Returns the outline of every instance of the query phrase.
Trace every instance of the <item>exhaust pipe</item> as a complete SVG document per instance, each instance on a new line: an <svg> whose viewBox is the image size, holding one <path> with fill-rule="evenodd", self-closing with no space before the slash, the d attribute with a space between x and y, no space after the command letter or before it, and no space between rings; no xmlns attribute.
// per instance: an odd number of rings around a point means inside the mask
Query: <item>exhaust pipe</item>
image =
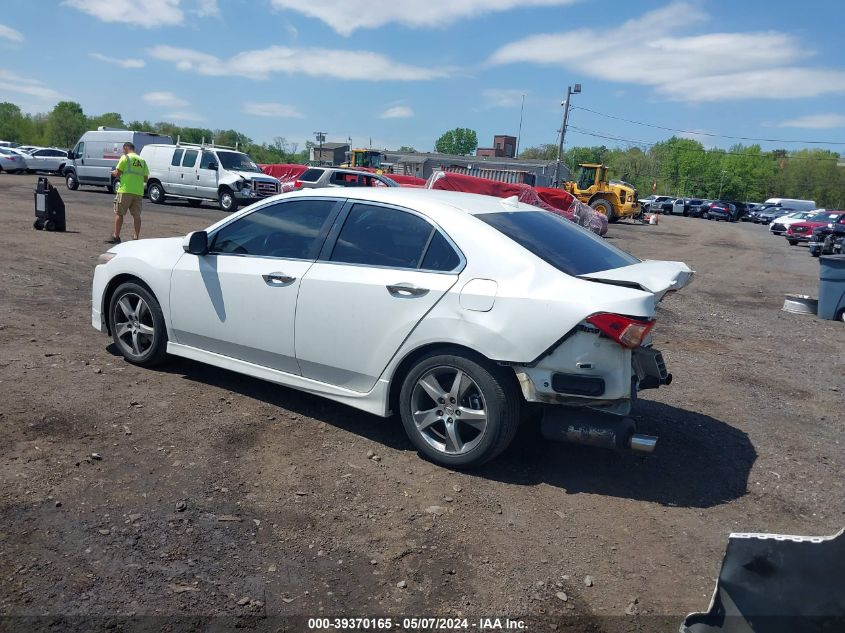
<svg viewBox="0 0 845 633"><path fill-rule="evenodd" d="M546 407L541 424L542 436L550 440L587 445L616 450L629 450L640 453L651 453L655 450L658 438L654 436L636 433L636 424L631 418L615 416L598 412L580 410L559 406Z"/></svg>

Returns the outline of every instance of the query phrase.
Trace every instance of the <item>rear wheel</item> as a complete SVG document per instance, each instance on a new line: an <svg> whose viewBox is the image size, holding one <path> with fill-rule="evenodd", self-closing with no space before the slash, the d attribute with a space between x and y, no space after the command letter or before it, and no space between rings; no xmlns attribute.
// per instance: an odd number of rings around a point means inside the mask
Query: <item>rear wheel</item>
<svg viewBox="0 0 845 633"><path fill-rule="evenodd" d="M128 362L145 367L151 367L163 361L166 355L167 333L162 312L158 300L145 288L136 282L128 282L119 286L111 297L109 308L110 327L115 345Z"/></svg>
<svg viewBox="0 0 845 633"><path fill-rule="evenodd" d="M597 199L592 202L590 206L597 211L598 211L606 216L609 222L615 222L619 219L614 210L612 205L609 201L602 199Z"/></svg>
<svg viewBox="0 0 845 633"><path fill-rule="evenodd" d="M56 230L56 226L55 222L51 220L47 220L44 224L44 229L47 231L54 231Z"/></svg>
<svg viewBox="0 0 845 633"><path fill-rule="evenodd" d="M148 196L151 202L155 204L162 204L166 201L166 196L163 188L161 184L156 181L148 186Z"/></svg>
<svg viewBox="0 0 845 633"><path fill-rule="evenodd" d="M413 366L404 379L399 398L399 405L402 422L409 438L420 453L433 461L448 467L463 468L480 465L496 456L510 444L519 426L521 397L513 380L509 380L503 369L459 351L450 353L436 352L423 357Z"/></svg>
<svg viewBox="0 0 845 633"><path fill-rule="evenodd" d="M790 246L794 246L797 245L798 241L796 240L787 240Z"/></svg>
<svg viewBox="0 0 845 633"><path fill-rule="evenodd" d="M43 223L39 220L35 220L33 224L33 228L36 230L42 230L43 228Z"/></svg>

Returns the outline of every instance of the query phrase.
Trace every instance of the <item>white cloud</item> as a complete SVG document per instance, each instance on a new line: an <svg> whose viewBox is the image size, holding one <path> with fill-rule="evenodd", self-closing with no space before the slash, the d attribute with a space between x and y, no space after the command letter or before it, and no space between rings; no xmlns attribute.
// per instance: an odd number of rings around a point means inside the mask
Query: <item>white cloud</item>
<svg viewBox="0 0 845 633"><path fill-rule="evenodd" d="M220 9L218 4L218 0L197 0L198 7L194 12L200 17L220 17Z"/></svg>
<svg viewBox="0 0 845 633"><path fill-rule="evenodd" d="M46 100L57 100L61 98L60 93L46 86L39 81L22 77L11 72L0 69L0 94L11 92L30 96Z"/></svg>
<svg viewBox="0 0 845 633"><path fill-rule="evenodd" d="M95 59L120 66L127 69L142 68L146 65L145 61L140 59L122 59L111 57L98 53L91 53L90 56Z"/></svg>
<svg viewBox="0 0 845 633"><path fill-rule="evenodd" d="M383 55L371 52L313 48L301 48L274 46L264 49L242 52L228 59L221 59L213 55L193 50L161 45L152 49L151 56L156 59L173 63L178 69L210 76L239 76L255 79L267 79L273 73L327 77L346 80L382 81L390 80L403 81L427 80L448 76L448 71L407 65L394 61Z"/></svg>
<svg viewBox="0 0 845 633"><path fill-rule="evenodd" d="M15 43L21 43L24 41L24 37L22 33L12 28L2 24L0 24L0 39L5 39Z"/></svg>
<svg viewBox="0 0 845 633"><path fill-rule="evenodd" d="M178 108L182 108L189 105L189 102L177 96L171 92L163 91L159 92L151 92L143 95L143 100L149 104L157 107Z"/></svg>
<svg viewBox="0 0 845 633"><path fill-rule="evenodd" d="M295 106L291 105L272 102L264 103L249 102L244 104L243 111L246 114L265 117L290 118L302 118L303 116Z"/></svg>
<svg viewBox="0 0 845 633"><path fill-rule="evenodd" d="M516 89L484 89L482 92L485 107L497 107L508 108L521 106L523 97L527 92L526 90Z"/></svg>
<svg viewBox="0 0 845 633"><path fill-rule="evenodd" d="M487 13L507 11L515 8L560 6L572 4L578 0L427 0L423 2L416 0L394 0L371 7L349 0L322 0L318 2L303 2L299 0L271 0L274 7L286 11L294 11L322 21L338 33L348 35L361 28L376 28L391 23L397 23L411 27L436 27L448 25L464 18L470 18Z"/></svg>
<svg viewBox="0 0 845 633"><path fill-rule="evenodd" d="M410 107L402 105L398 105L389 108L380 114L380 118L385 119L391 119L408 118L413 117L414 113Z"/></svg>
<svg viewBox="0 0 845 633"><path fill-rule="evenodd" d="M845 128L845 115L834 113L822 113L818 114L811 114L769 125L771 127L797 128L816 129L824 129Z"/></svg>
<svg viewBox="0 0 845 633"><path fill-rule="evenodd" d="M64 4L88 14L102 21L112 23L127 23L149 28L155 28L181 24L184 19L184 14L180 7L181 0L64 0Z"/></svg>
<svg viewBox="0 0 845 633"><path fill-rule="evenodd" d="M619 83L629 83L651 86L660 94L672 100L697 102L755 98L772 99L811 97L828 93L845 92L845 71L803 67L795 65L812 54L803 42L788 34L775 31L735 33L718 32L695 35L689 33L690 28L707 20L708 16L694 5L686 2L676 2L628 21L617 27L599 29L578 29L556 34L538 34L507 44L496 51L490 58L491 64L530 63L561 66L578 75ZM648 38L632 46L631 33L652 32L657 26L662 34L684 29L684 37L671 36Z"/></svg>
<svg viewBox="0 0 845 633"><path fill-rule="evenodd" d="M176 111L162 115L162 120L173 121L196 122L204 121L206 119L202 115L189 111Z"/></svg>

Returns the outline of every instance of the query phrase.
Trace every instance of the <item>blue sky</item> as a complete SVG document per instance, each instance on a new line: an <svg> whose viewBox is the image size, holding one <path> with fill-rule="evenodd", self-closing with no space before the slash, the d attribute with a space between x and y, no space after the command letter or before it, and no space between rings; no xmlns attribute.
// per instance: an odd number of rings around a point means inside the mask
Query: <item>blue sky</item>
<svg viewBox="0 0 845 633"><path fill-rule="evenodd" d="M392 0L374 3L351 0L4 0L0 20L0 101L13 101L29 112L47 112L58 99L78 100L89 115L118 110L126 119L169 120L185 125L236 129L261 142L281 136L301 144L319 129L330 139L390 148L405 144L429 151L442 131L459 126L476 129L482 147L497 133L517 134L522 96L526 95L521 147L555 142L567 84L582 83L583 93L573 98L574 105L617 117L695 132L778 139L821 140L837 151L845 152L845 53L842 44L845 2L822 0L808 4L766 0L617 1L613 0ZM567 145L621 144L583 132L646 142L662 140L672 133L576 109L571 114ZM730 146L732 139L700 135L706 146ZM762 146L797 148L802 144L767 142Z"/></svg>

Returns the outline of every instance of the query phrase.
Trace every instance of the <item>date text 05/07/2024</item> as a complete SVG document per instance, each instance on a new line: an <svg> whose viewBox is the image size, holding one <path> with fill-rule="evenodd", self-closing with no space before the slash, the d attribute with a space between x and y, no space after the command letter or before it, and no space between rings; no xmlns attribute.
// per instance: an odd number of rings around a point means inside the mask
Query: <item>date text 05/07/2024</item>
<svg viewBox="0 0 845 633"><path fill-rule="evenodd" d="M425 631L438 630L463 630L492 631L502 630L521 631L527 631L527 625L523 620L517 619L494 617L485 617L474 619L462 618L415 617L393 618L364 617L336 618L323 618L308 618L308 629L316 631L345 630L363 629L368 630L421 630Z"/></svg>

